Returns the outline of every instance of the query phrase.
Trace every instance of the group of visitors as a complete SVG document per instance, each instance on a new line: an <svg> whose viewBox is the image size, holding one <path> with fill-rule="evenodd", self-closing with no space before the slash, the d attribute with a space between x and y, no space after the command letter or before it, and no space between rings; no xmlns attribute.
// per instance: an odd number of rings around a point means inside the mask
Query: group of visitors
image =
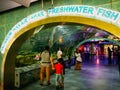
<svg viewBox="0 0 120 90"><path fill-rule="evenodd" d="M64 82L65 68L65 64L62 56L63 54L63 53L59 47L58 50L56 54L57 58L57 63L54 63L54 61L51 54L49 50L49 46L47 46L43 49L45 50L41 53L42 54L36 57L38 59L39 56L41 60L40 71L40 85L43 86L44 78L46 75L46 85L50 85L51 84L50 82L50 78L51 66L53 71L54 69L55 71L56 76L55 80L56 86L56 90L57 90L62 87L64 87ZM81 70L81 66L82 60L81 55L78 49L77 48L75 53L76 61L75 70ZM72 63L71 62L71 60L68 60L68 64ZM71 55L68 55L68 59L71 59L70 56Z"/></svg>
<svg viewBox="0 0 120 90"><path fill-rule="evenodd" d="M44 77L46 77L46 84L48 85L52 84L50 82L50 78L51 66L53 71L54 70L55 70L56 78L55 76L56 90L57 90L61 87L64 87L64 82L65 68L65 64L63 58L63 53L61 49L59 47L57 53L56 52L57 59L57 63L54 63L54 61L51 54L49 50L49 46L47 46L43 49L45 50L40 54L36 55L36 57L34 58L38 59L36 60L41 59L40 72L40 83L41 87L43 85ZM81 70L82 64L82 62L81 53L79 49L76 49L75 54L74 52L75 58L75 62L76 60L75 67L74 69L77 70ZM117 61L118 59L119 72L120 74L120 59L119 61L120 57L120 48L118 51L118 56ZM68 62L69 66L71 62L71 57L72 56L68 55ZM109 65L111 62L110 60Z"/></svg>
<svg viewBox="0 0 120 90"><path fill-rule="evenodd" d="M43 49L45 50L41 53L40 58L41 58L40 73L40 85L43 86L44 78L46 75L46 84L48 85L52 84L50 82L50 77L51 67L52 65L52 70L55 70L56 76L56 80L55 78L56 84L56 88L57 90L61 87L64 87L64 80L65 68L64 61L62 57L62 52L60 48L58 48L57 55L57 63L55 64L51 55L50 51L49 50L49 46L47 46ZM38 56L35 57L38 59Z"/></svg>

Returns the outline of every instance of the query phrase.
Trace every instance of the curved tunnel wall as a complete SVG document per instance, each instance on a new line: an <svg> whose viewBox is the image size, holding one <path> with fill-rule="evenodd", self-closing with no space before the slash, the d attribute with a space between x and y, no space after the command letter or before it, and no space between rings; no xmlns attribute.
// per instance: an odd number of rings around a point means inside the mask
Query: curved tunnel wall
<svg viewBox="0 0 120 90"><path fill-rule="evenodd" d="M14 71L15 65L14 65L16 54L14 54L18 52L16 51L21 47L22 43L34 33L34 29L32 28L39 26L39 25L43 25L51 23L64 22L72 22L80 24L84 24L96 27L104 30L111 33L116 36L119 37L120 35L120 28L112 24L108 23L98 20L84 17L74 16L58 16L54 17L49 17L42 20L37 21L30 24L23 28L18 32L15 35L8 44L6 49L4 55L2 63L2 75L1 79L2 77L3 90L7 90L9 88L11 90L12 90L13 87L14 89ZM10 68L10 72L8 72L9 70ZM19 46L18 44L19 42Z"/></svg>
<svg viewBox="0 0 120 90"><path fill-rule="evenodd" d="M3 73L2 78L1 76L3 83L2 81L3 87L2 86L3 90L14 90L14 79L15 75L14 77L15 73L15 61L17 53L19 49L25 40L27 39L33 34L34 30L30 30L26 32L25 32L21 35L19 36L21 37L15 37L17 38L13 40L14 44L13 42L11 46L10 45L10 50L9 48L7 55L6 53L4 57L5 57L7 58L3 59L2 66L2 71Z"/></svg>
<svg viewBox="0 0 120 90"><path fill-rule="evenodd" d="M102 38L90 38L81 42L76 46L78 46L82 45L82 44L91 40L96 40L94 39L99 40L106 40L114 43L118 45L119 46L120 46L120 42L116 41L112 39Z"/></svg>
<svg viewBox="0 0 120 90"><path fill-rule="evenodd" d="M72 53L73 56L74 54L74 50L75 52L76 48L85 43L91 40L96 40L94 39L99 40L106 40L112 42L117 45L120 46L120 42L116 41L112 39L104 38L90 38L88 39L87 39L81 42L73 48Z"/></svg>

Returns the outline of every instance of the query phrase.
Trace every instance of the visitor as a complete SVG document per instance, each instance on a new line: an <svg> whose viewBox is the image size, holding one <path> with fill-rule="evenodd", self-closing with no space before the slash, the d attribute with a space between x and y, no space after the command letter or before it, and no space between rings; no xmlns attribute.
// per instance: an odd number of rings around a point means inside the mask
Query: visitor
<svg viewBox="0 0 120 90"><path fill-rule="evenodd" d="M53 60L50 54L49 50L49 46L45 46L45 48L43 52L41 54L41 59L40 72L40 85L43 85L44 78L46 75L46 81L47 85L50 85L50 78L51 64L53 68Z"/></svg>
<svg viewBox="0 0 120 90"><path fill-rule="evenodd" d="M57 59L62 58L62 54L63 54L60 48L58 48L57 55Z"/></svg>
<svg viewBox="0 0 120 90"><path fill-rule="evenodd" d="M118 52L117 57L118 55L117 60L118 66L119 76L120 74L120 47L118 48Z"/></svg>
<svg viewBox="0 0 120 90"><path fill-rule="evenodd" d="M61 87L64 87L64 79L63 81L64 75L63 70L63 66L61 60L62 62L62 58L59 58L57 61L57 62L54 66L55 71L56 75L56 80L55 78L56 86L56 90L57 90Z"/></svg>
<svg viewBox="0 0 120 90"><path fill-rule="evenodd" d="M75 69L76 70L81 70L81 68L82 64L81 66L82 62L81 54L78 48L75 53L76 58Z"/></svg>
<svg viewBox="0 0 120 90"><path fill-rule="evenodd" d="M112 63L111 52L111 50L109 46L108 49L108 64L111 65Z"/></svg>

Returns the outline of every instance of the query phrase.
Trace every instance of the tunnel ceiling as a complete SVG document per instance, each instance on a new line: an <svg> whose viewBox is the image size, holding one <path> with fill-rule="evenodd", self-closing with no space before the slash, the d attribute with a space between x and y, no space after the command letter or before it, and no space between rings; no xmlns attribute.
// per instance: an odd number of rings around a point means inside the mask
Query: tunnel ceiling
<svg viewBox="0 0 120 90"><path fill-rule="evenodd" d="M77 24L71 23L58 23L54 24L48 24L43 26L42 30L39 30L41 26L39 27L35 27L36 31L40 31L32 35L32 37L25 42L24 43L21 48L20 50L24 50L27 49L29 43L29 46L30 44L32 50L35 51L39 49L37 48L44 47L45 45L49 45L51 47L55 47L60 45L70 47L72 47L82 41L86 40L90 38L105 38L114 39L119 41L119 39L113 35L103 30L101 30L97 28L89 26Z"/></svg>

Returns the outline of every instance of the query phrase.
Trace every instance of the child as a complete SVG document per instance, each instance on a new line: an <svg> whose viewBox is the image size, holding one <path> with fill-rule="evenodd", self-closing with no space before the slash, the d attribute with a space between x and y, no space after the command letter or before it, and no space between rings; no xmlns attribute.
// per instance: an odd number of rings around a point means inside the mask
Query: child
<svg viewBox="0 0 120 90"><path fill-rule="evenodd" d="M61 61L62 58L59 58L58 61L57 65L56 63L54 67L55 69L56 77L55 81L56 79L56 90L60 89L58 88L62 86L63 88L64 84L63 86L64 82L63 77L64 79L63 70L63 65L61 63L62 59Z"/></svg>

